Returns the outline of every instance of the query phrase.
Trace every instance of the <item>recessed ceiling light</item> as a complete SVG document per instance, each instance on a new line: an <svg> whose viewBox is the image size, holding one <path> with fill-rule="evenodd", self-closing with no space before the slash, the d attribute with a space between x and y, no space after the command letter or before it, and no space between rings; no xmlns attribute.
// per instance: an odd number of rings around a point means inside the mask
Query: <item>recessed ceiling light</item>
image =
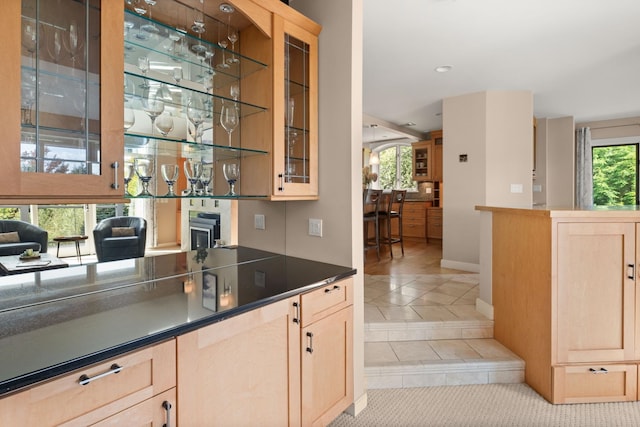
<svg viewBox="0 0 640 427"><path fill-rule="evenodd" d="M435 68L434 71L441 73L449 72L453 67L450 65L443 65Z"/></svg>
<svg viewBox="0 0 640 427"><path fill-rule="evenodd" d="M405 123L405 126L414 126L417 124L414 122L409 122Z"/></svg>
<svg viewBox="0 0 640 427"><path fill-rule="evenodd" d="M219 7L222 12L227 13L233 13L235 10L233 6L227 3L221 3Z"/></svg>

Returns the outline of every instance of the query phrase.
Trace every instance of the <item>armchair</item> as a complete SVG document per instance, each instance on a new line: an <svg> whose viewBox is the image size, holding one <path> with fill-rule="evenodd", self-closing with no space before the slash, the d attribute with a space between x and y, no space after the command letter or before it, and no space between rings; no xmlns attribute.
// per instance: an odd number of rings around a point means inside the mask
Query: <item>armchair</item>
<svg viewBox="0 0 640 427"><path fill-rule="evenodd" d="M0 256L18 255L28 249L32 249L46 254L48 247L48 232L45 230L30 223L18 220L0 220Z"/></svg>
<svg viewBox="0 0 640 427"><path fill-rule="evenodd" d="M144 257L146 241L146 222L145 218L123 216L119 217L106 218L96 225L93 231L96 253L99 262L127 259L131 258Z"/></svg>

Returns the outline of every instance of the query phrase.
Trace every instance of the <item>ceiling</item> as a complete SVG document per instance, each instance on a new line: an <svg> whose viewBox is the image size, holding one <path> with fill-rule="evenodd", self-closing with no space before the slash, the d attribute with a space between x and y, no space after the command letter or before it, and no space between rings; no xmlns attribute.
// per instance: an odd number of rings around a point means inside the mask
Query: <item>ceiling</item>
<svg viewBox="0 0 640 427"><path fill-rule="evenodd" d="M640 0L395 0L364 0L364 17L363 138L365 143L377 138L387 129L401 135L403 130L414 134L442 128L442 98L489 90L530 90L533 94L535 117L542 118L573 116L577 122L640 116ZM435 67L449 65L453 69L444 73L435 72ZM369 125L377 119L384 124L377 127L374 135ZM403 126L412 121L416 126Z"/></svg>

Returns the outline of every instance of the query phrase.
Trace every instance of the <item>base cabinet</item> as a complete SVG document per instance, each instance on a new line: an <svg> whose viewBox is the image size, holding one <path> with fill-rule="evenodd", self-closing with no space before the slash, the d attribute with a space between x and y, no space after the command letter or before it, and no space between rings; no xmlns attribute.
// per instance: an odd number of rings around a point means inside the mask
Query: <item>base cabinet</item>
<svg viewBox="0 0 640 427"><path fill-rule="evenodd" d="M145 349L126 354L54 379L50 381L16 393L0 400L0 426L84 426L97 424L105 426L114 425L146 425L161 426L167 422L165 417L167 413L161 406L166 399L175 411L176 403L174 396L176 383L175 372L175 341L171 340ZM126 424L117 424L113 420L127 419ZM153 423L142 422L138 424L132 420L153 420ZM123 418L123 410L131 414L132 418Z"/></svg>
<svg viewBox="0 0 640 427"><path fill-rule="evenodd" d="M639 279L640 257L640 218L637 213L605 212L565 211L544 211L497 208L493 213L493 298L495 322L494 333L496 339L524 359L526 382L552 403L581 403L637 400L640 320L640 292L636 291Z"/></svg>

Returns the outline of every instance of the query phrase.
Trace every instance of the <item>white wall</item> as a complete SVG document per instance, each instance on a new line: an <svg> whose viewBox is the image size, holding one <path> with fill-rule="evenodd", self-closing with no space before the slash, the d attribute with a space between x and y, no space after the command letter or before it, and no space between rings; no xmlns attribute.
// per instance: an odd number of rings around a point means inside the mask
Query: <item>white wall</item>
<svg viewBox="0 0 640 427"><path fill-rule="evenodd" d="M319 261L354 267L359 271L355 277L354 304L354 394L357 403L350 409L357 414L366 404L366 391L364 373L364 311L363 276L361 175L362 129L362 0L294 0L293 7L323 26L319 43L319 200L288 202L239 202L239 243ZM323 238L308 236L308 218L323 219ZM263 231L253 229L253 214L266 211L267 230ZM284 246L280 246L278 236L285 236Z"/></svg>
<svg viewBox="0 0 640 427"><path fill-rule="evenodd" d="M491 235L489 215L475 210L476 205L509 206L530 206L532 202L531 171L533 160L533 97L530 91L489 91L448 98L443 101L443 127L445 143L443 147L444 192L443 217L443 255L442 266L480 272L480 300L491 305ZM467 162L461 162L459 155L467 155Z"/></svg>

